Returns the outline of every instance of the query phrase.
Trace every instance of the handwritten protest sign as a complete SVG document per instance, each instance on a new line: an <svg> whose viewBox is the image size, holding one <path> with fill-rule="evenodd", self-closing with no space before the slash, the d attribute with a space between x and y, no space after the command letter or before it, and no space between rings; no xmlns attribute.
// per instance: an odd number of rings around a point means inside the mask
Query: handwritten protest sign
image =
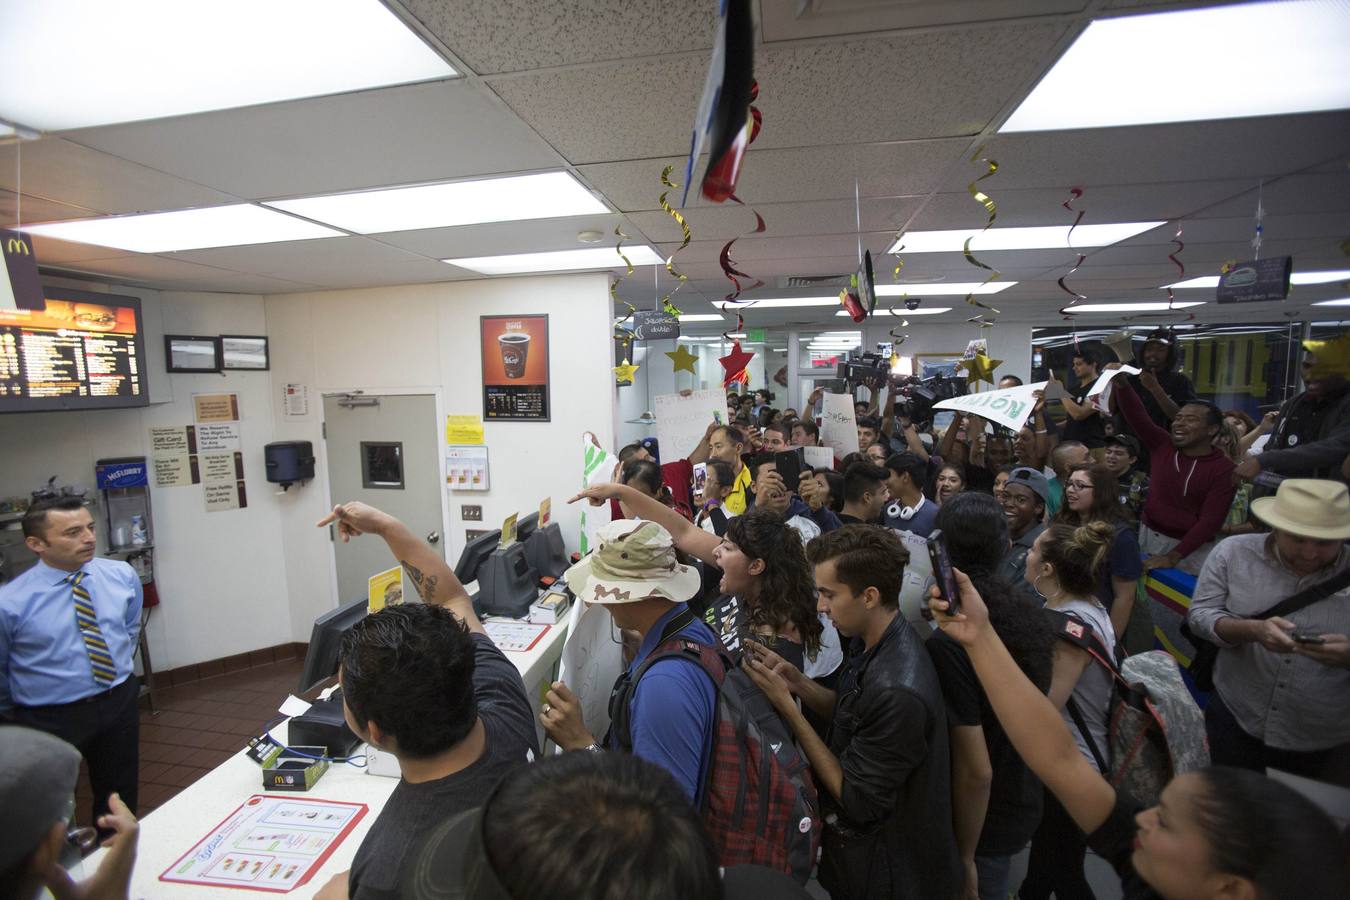
<svg viewBox="0 0 1350 900"><path fill-rule="evenodd" d="M654 398L654 412L656 420L656 434L662 459L667 461L686 457L703 439L708 425L715 420L721 423L727 423L727 414L725 393L717 389L693 391L687 396L681 394L659 395Z"/></svg>
<svg viewBox="0 0 1350 900"><path fill-rule="evenodd" d="M1030 415L1035 404L1035 391L1044 391L1047 400L1066 395L1063 389L1058 383L1039 382L1011 388L975 393L944 400L934 404L934 409L949 410L977 415L996 424L1016 431L1022 427Z"/></svg>
<svg viewBox="0 0 1350 900"><path fill-rule="evenodd" d="M821 444L832 449L836 459L844 459L848 454L859 451L854 403L852 396L846 394L824 393L820 430Z"/></svg>

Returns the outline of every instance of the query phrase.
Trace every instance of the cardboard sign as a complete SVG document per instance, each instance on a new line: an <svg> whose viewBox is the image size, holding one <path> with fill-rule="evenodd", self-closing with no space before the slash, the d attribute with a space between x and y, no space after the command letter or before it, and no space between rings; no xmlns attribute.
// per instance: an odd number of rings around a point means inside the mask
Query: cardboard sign
<svg viewBox="0 0 1350 900"><path fill-rule="evenodd" d="M1130 366L1123 365L1118 368L1104 370L1089 390L1087 397L1090 403L1098 410L1109 415L1110 411L1109 403L1112 388L1111 381L1120 374L1126 374L1130 375L1139 374L1140 369Z"/></svg>
<svg viewBox="0 0 1350 900"><path fill-rule="evenodd" d="M659 395L654 398L654 413L656 420L656 435L662 460L672 460L684 457L694 450L703 439L709 424L715 421L722 423L728 422L725 393L718 389L692 391L687 397L681 394Z"/></svg>
<svg viewBox="0 0 1350 900"><path fill-rule="evenodd" d="M854 402L853 396L847 394L825 393L823 397L822 414L820 428L821 443L832 450L835 459L842 459L848 455L859 450Z"/></svg>
<svg viewBox="0 0 1350 900"><path fill-rule="evenodd" d="M1282 301L1288 296L1292 269L1292 257L1269 258L1240 263L1231 267L1228 272L1221 274L1216 293L1217 303L1232 303Z"/></svg>
<svg viewBox="0 0 1350 900"><path fill-rule="evenodd" d="M1047 382L1040 382L1005 389L969 394L937 402L933 408L977 415L997 425L1016 431L1020 430L1030 416L1036 401L1034 395L1036 391L1044 391L1045 400L1065 396L1065 392L1061 386Z"/></svg>

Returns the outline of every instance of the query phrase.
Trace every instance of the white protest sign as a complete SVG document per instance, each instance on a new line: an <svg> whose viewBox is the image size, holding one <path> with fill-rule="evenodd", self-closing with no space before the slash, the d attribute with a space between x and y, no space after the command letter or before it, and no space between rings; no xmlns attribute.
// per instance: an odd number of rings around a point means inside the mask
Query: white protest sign
<svg viewBox="0 0 1350 900"><path fill-rule="evenodd" d="M592 606L582 602L574 602L569 613L567 637L561 654L558 677L578 699L585 725L597 734L604 734L609 726L608 705L612 686L624 667L623 646L613 640L611 615L604 605Z"/></svg>
<svg viewBox="0 0 1350 900"><path fill-rule="evenodd" d="M659 395L654 398L654 413L656 420L656 435L662 460L683 459L703 441L708 425L714 421L727 423L726 394L718 389L691 391L687 397L681 394Z"/></svg>
<svg viewBox="0 0 1350 900"><path fill-rule="evenodd" d="M1047 400L1066 395L1061 385L1044 382L1040 382L1010 388L965 395L934 403L934 409L949 410L977 415L995 424L1016 431L1022 427L1031 413L1036 401L1034 395L1036 391L1044 391Z"/></svg>
<svg viewBox="0 0 1350 900"><path fill-rule="evenodd" d="M813 469L820 468L833 469L833 450L828 447L807 446L802 448L805 463Z"/></svg>
<svg viewBox="0 0 1350 900"><path fill-rule="evenodd" d="M1111 380L1119 374L1138 374L1141 369L1123 365L1118 368L1108 369L1102 372L1088 392L1088 399L1096 409L1109 414L1110 410L1109 404L1111 389Z"/></svg>
<svg viewBox="0 0 1350 900"><path fill-rule="evenodd" d="M846 394L824 393L820 431L821 443L832 450L836 459L842 459L849 454L859 450L853 396Z"/></svg>

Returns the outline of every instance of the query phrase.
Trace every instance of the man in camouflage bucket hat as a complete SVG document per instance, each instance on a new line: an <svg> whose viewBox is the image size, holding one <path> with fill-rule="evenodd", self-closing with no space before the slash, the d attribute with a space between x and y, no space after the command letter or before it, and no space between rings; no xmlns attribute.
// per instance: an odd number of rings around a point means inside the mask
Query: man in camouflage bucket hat
<svg viewBox="0 0 1350 900"><path fill-rule="evenodd" d="M656 647L675 636L716 647L719 640L684 602L697 592L701 583L697 571L678 562L670 533L654 522L627 519L611 523L598 530L596 550L564 573L567 584L580 601L606 605L617 628L639 632L642 642L619 682L629 681ZM715 716L716 693L711 680L694 661L673 657L657 660L629 693L631 752L670 771L692 802L696 803L708 769ZM617 739L606 736L605 747L585 728L578 700L563 682L554 682L539 717L550 738L564 750L619 750Z"/></svg>

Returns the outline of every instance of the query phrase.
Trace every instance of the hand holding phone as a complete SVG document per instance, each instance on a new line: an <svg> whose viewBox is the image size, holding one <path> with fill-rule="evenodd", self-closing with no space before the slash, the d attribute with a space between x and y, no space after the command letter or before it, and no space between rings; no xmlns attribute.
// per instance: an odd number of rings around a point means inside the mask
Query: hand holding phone
<svg viewBox="0 0 1350 900"><path fill-rule="evenodd" d="M1295 631L1290 634L1290 638L1296 643L1314 645L1318 645L1327 643L1325 635L1299 631Z"/></svg>
<svg viewBox="0 0 1350 900"><path fill-rule="evenodd" d="M948 603L947 614L953 616L960 615L959 593L941 529L935 529L926 540L933 572L941 599Z"/></svg>

